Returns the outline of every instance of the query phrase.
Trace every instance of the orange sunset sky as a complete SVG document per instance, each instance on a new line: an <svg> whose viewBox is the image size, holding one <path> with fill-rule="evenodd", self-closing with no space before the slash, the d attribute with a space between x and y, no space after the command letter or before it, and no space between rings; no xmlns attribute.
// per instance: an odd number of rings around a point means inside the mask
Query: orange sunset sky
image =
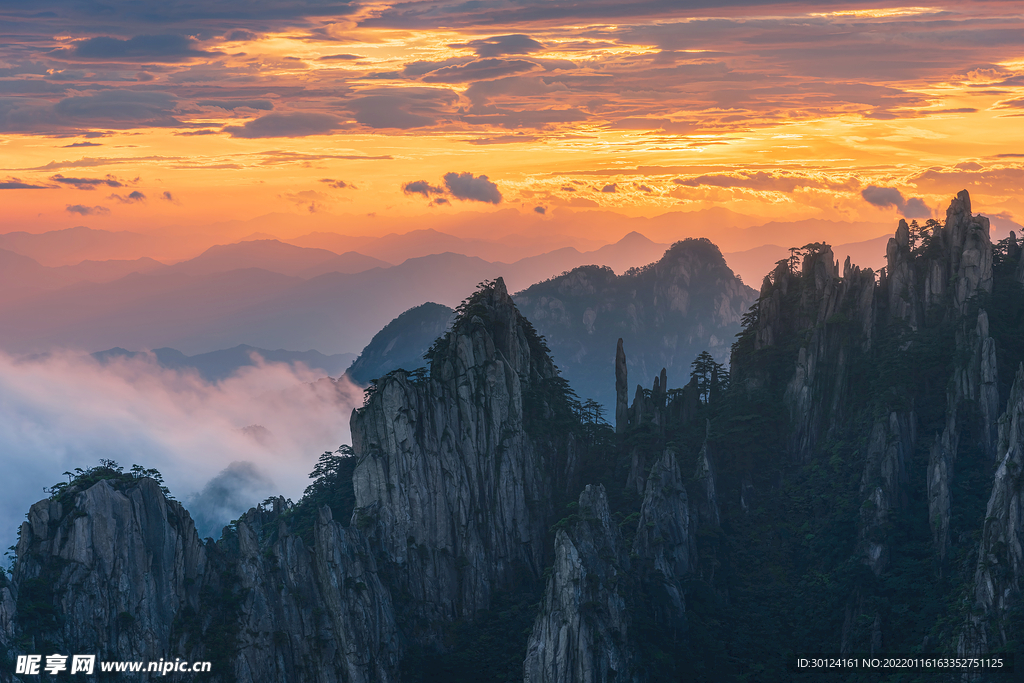
<svg viewBox="0 0 1024 683"><path fill-rule="evenodd" d="M257 220L259 231L288 238L316 230L371 235L445 224L472 210L474 220L462 232L486 234L509 222L525 233L567 232L604 241L621 238L607 216L648 216L721 207L764 221L814 218L892 224L897 217L941 217L952 193L968 188L977 210L1019 223L1024 217L1024 5L1018 2L943 2L926 5L825 3L509 0L369 2L318 0L36 0L0 0L0 202L0 232L39 232L82 225L104 230L171 231L205 242L240 238L250 228L225 227L225 222ZM603 221L580 220L579 212L602 210ZM875 235L837 235L839 241Z"/></svg>

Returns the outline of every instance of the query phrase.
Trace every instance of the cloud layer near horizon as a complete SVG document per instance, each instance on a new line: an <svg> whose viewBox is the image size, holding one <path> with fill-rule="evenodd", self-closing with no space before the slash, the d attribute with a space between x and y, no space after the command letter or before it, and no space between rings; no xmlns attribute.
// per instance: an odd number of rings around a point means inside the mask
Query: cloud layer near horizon
<svg viewBox="0 0 1024 683"><path fill-rule="evenodd" d="M193 514L202 518L209 534L267 496L282 494L297 500L308 483L308 475L320 454L348 441L348 420L352 407L361 404L361 390L345 380L317 382L319 375L277 363L242 368L236 375L212 385L193 373L167 370L144 358L120 359L101 365L88 356L66 353L33 360L17 360L0 353L0 452L4 453L5 478L0 499L0 540L7 549L31 504L45 497L43 487L58 482L63 471L94 466L102 459L113 459L128 469L133 463L160 470L173 495L186 503L216 477L236 495L199 498ZM229 476L219 476L230 467Z"/></svg>

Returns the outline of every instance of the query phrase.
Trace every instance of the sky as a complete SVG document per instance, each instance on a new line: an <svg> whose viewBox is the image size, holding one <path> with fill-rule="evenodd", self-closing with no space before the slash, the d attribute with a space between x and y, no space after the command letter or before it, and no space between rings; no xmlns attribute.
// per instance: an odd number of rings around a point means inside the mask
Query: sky
<svg viewBox="0 0 1024 683"><path fill-rule="evenodd" d="M426 0L394 3L321 0L33 0L0 0L0 232L38 232L75 226L142 232L177 226L204 226L271 215L270 232L295 235L314 229L374 235L377 217L417 219L514 210L542 227L572 213L597 209L634 217L721 207L770 220L894 221L898 217L941 217L953 193L969 188L977 210L1021 222L1024 164L1024 5L1018 2L940 2L916 7L894 3L620 0Z"/></svg>

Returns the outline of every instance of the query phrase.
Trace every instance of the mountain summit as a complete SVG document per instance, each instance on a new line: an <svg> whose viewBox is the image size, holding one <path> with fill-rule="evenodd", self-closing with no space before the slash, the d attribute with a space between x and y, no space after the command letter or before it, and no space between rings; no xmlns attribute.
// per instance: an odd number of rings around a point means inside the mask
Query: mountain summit
<svg viewBox="0 0 1024 683"><path fill-rule="evenodd" d="M672 245L658 262L617 275L608 268L587 265L523 290L515 296L518 305L546 339L562 371L580 396L594 398L607 407L614 406L613 386L607 381L607 369L614 363L617 338L622 338L630 352L627 361L633 377L654 377L663 367L676 376L689 374L691 361L702 351L708 350L719 362L727 362L733 337L740 331L741 318L758 294L740 281L728 267L719 249L705 238L683 240Z"/></svg>

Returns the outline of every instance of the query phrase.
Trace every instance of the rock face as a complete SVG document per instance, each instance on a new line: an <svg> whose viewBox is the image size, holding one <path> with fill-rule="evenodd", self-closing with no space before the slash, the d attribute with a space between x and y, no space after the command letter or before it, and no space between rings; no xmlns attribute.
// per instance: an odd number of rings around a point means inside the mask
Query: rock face
<svg viewBox="0 0 1024 683"><path fill-rule="evenodd" d="M531 683L571 681L577 683L650 680L645 664L639 656L637 643L630 637L631 611L627 606L645 598L653 606L652 621L661 629L682 633L686 628L684 583L692 574L690 553L695 541L691 520L701 516L690 508L675 452L669 448L655 463L649 475L631 551L625 549L619 530L610 518L604 486L587 486L579 498L578 513L566 520L572 523L556 532L554 562L541 608L530 637L524 669L524 681Z"/></svg>
<svg viewBox="0 0 1024 683"><path fill-rule="evenodd" d="M1005 411L999 420L997 450L998 466L987 506L974 583L974 608L968 617L960 639L960 654L976 656L1007 645L1011 640L1007 631L1009 611L1020 604L1022 583L1024 579L1024 486L1020 476L1024 468L1024 365L1020 365Z"/></svg>
<svg viewBox="0 0 1024 683"><path fill-rule="evenodd" d="M949 525L951 505L951 485L964 421L974 412L974 433L984 453L991 459L995 459L996 420L998 415L998 380L995 343L989 335L989 324L987 311L980 309L974 329L966 329L964 324L956 335L957 361L947 392L946 424L942 434L936 436L930 452L928 471L928 490L930 515L934 543L941 561L945 561L949 545Z"/></svg>
<svg viewBox="0 0 1024 683"><path fill-rule="evenodd" d="M540 397L545 387L558 379L557 372L539 339L516 309L500 279L468 301L459 322L433 349L429 379L416 379L401 371L381 381L365 406L352 415L353 448L362 456L354 476L357 514L380 520L382 550L396 568L396 582L411 595L419 615L434 621L468 617L489 606L492 589L510 585L517 570L539 578L544 568L544 537L551 520L552 496L572 478L572 442L557 447L554 436L532 436L527 429L527 410L548 411ZM526 406L533 395L534 407Z"/></svg>
<svg viewBox="0 0 1024 683"><path fill-rule="evenodd" d="M728 267L718 248L706 240L687 239L672 246L659 262L617 276L609 269L588 265L530 287L515 296L518 306L546 338L561 369L579 396L599 400L610 414L615 407L617 395L608 381L608 369L615 361L616 340L621 337L629 351L627 365L631 376L649 378L665 367L674 377L689 372L689 363L702 351L708 350L719 362L727 361L731 342L739 330L741 318L756 297L756 292L742 283Z"/></svg>
<svg viewBox="0 0 1024 683"><path fill-rule="evenodd" d="M187 512L175 501L168 500L152 478L104 480L80 491L34 505L22 527L12 591L0 589L6 612L0 615L0 630L13 652L95 653L99 660L156 660L170 653L192 661L213 661L215 681L395 681L400 651L388 591L379 582L366 539L356 530L341 529L325 507L316 525L317 547L312 551L288 530L282 518L285 502L278 498L271 510L253 509L216 545L201 542ZM124 681L148 680L149 674L124 674ZM16 595L18 610L10 610L11 592ZM19 644L17 635L32 634Z"/></svg>
<svg viewBox="0 0 1024 683"><path fill-rule="evenodd" d="M555 559L542 606L530 637L524 668L524 683L604 683L639 680L633 661L634 655L627 642L629 618L626 602L616 587L629 568L629 559L623 557L621 540L617 527L611 522L604 487L588 485L580 496L578 519L569 529L558 529L555 541Z"/></svg>
<svg viewBox="0 0 1024 683"><path fill-rule="evenodd" d="M685 628L685 601L682 582L691 572L690 549L694 542L690 529L691 512L675 451L667 448L663 455L653 466L647 479L645 493L633 546L633 555L647 565L646 579L650 589L655 593L656 621L680 629Z"/></svg>
<svg viewBox="0 0 1024 683"><path fill-rule="evenodd" d="M783 399L792 424L790 451L806 459L817 442L832 433L843 422L851 356L870 350L875 333L876 311L875 275L871 270L862 270L846 261L841 278L830 246L810 244L799 272L783 261L763 284L757 311L756 334L753 340L754 350L767 349L800 337L807 338L798 348L792 375L771 377L762 368L746 366L733 360L733 380L743 382L751 389L764 387L775 381L786 381Z"/></svg>
<svg viewBox="0 0 1024 683"><path fill-rule="evenodd" d="M861 494L866 503L861 510L860 544L864 559L875 575L879 576L889 563L889 547L885 540L885 530L893 518L905 508L908 486L908 463L913 453L916 437L915 431L917 419L913 412L907 413L890 412L887 419L876 420L869 438L865 466L861 486Z"/></svg>
<svg viewBox="0 0 1024 683"><path fill-rule="evenodd" d="M438 636L445 624L488 609L492 592L522 579L539 582L551 555L544 549L554 501L575 480L573 432L550 427L572 415L561 380L540 337L516 309L500 279L466 300L452 329L432 346L430 377L399 370L373 384L364 407L352 416L353 444L360 458L353 477L356 506L350 527L338 525L327 506L320 509L305 539L292 529L292 505L280 498L253 509L225 531L219 543L200 541L188 512L165 496L155 481L111 469L35 505L22 529L14 575L0 582L0 632L4 653L31 652L41 639L59 651L96 652L102 659L155 660L169 653L216 663L216 681L396 682L405 643L443 645ZM401 619L428 626L400 630Z"/></svg>
<svg viewBox="0 0 1024 683"><path fill-rule="evenodd" d="M57 646L74 645L122 653L125 659L141 659L166 648L172 641L172 625L178 613L187 607L198 610L201 581L213 572L205 550L186 511L179 504L166 500L155 481L143 479L136 485L121 492L104 480L63 502L49 500L34 504L21 528L13 583L17 586L19 601L33 591L41 596L55 589L57 602L62 606L62 620L48 619L47 638ZM34 619L36 615L20 613L19 619Z"/></svg>
<svg viewBox="0 0 1024 683"><path fill-rule="evenodd" d="M972 215L969 195L964 190L950 204L944 225L931 221L924 231L902 220L887 246L887 265L878 278L847 263L840 272L828 245L806 245L799 269L794 261L783 262L764 280L750 331L734 349L731 378L751 395L761 390L780 394L789 419L785 429L786 453L810 463L824 445L852 438L863 439L864 468L860 480L861 509L856 553L877 577L889 569L893 524L907 512L908 495L924 479L932 541L941 571L947 571L952 546L951 527L959 483L964 481L958 462L966 446L990 461L996 461L996 421L1000 411L996 349L985 305L993 291L993 251L987 218ZM856 373L889 357L897 368L902 359L935 352L936 343L948 344L949 362L942 427L922 435L914 396L903 395L910 369L876 381L867 394ZM867 609L860 619L874 618L869 645L874 652L884 641L884 617ZM911 471L910 464L920 442L928 455L926 471ZM846 620L871 601L858 589L850 599ZM856 417L864 408L865 396L875 403L870 419ZM860 436L850 434L849 424L862 424Z"/></svg>

